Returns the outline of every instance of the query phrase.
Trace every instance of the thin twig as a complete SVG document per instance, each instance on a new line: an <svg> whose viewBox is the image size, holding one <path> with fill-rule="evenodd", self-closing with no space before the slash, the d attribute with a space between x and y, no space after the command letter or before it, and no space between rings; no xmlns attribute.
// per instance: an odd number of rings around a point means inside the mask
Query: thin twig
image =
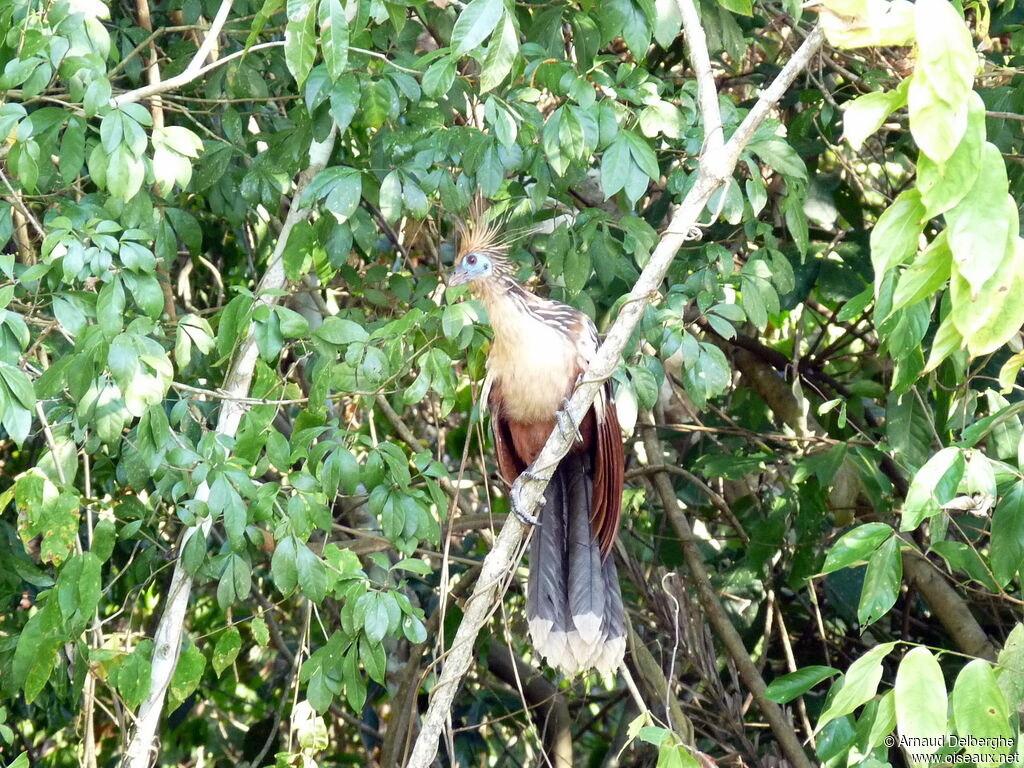
<svg viewBox="0 0 1024 768"><path fill-rule="evenodd" d="M15 190L4 171L2 166L0 166L0 178L11 195L12 203L26 218L33 226L40 238L45 238L46 232L39 221L27 206L23 203L20 193Z"/></svg>
<svg viewBox="0 0 1024 768"><path fill-rule="evenodd" d="M417 70L407 68L397 64L381 53L351 46L348 51L355 53L379 59L394 68L405 73L417 76L422 76L424 72Z"/></svg>

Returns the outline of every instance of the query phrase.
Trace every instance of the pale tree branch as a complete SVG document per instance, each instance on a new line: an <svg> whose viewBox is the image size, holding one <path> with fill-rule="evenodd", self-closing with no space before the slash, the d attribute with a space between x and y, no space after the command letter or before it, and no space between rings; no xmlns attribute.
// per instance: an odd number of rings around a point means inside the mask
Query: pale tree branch
<svg viewBox="0 0 1024 768"><path fill-rule="evenodd" d="M698 95L705 131L703 150L705 156L719 153L724 143L724 132L716 87L710 61L705 34L701 24L698 12L693 0L677 0L677 4L682 16L684 29L690 52L691 62L697 77Z"/></svg>
<svg viewBox="0 0 1024 768"><path fill-rule="evenodd" d="M808 36L771 85L765 90L730 141L702 156L695 183L673 215L650 259L627 298L567 408L571 421L581 423L599 390L618 367L622 352L637 326L646 308L658 294L661 283L677 252L691 235L707 202L732 174L741 152L757 128L820 47L824 38L817 26ZM465 612L430 700L408 766L412 768L427 768L436 756L439 739L456 692L471 663L475 640L491 613L506 575L515 565L514 557L524 536L524 525L511 514L501 530L490 553L484 559L480 578L465 607ZM513 486L512 497L518 508L530 515L538 510L553 469L570 448L573 436L556 428L533 465L536 479L520 476ZM691 47L703 44L703 35L689 38ZM713 124L714 118L704 114L705 125Z"/></svg>
<svg viewBox="0 0 1024 768"><path fill-rule="evenodd" d="M154 82L112 98L110 104L115 109L129 103L134 103L151 96L181 87L200 76L204 73L203 63L212 51L225 24L234 0L222 0L220 7L200 47L187 66L181 73L162 82Z"/></svg>
<svg viewBox="0 0 1024 768"><path fill-rule="evenodd" d="M155 86L161 82L161 75L159 65L159 57L155 40L150 45L150 50L146 62L147 78L150 85ZM148 0L136 0L136 6L139 26L152 36L153 28ZM157 97L152 100L150 109L153 120L154 131L164 128L164 114L161 100Z"/></svg>
<svg viewBox="0 0 1024 768"><path fill-rule="evenodd" d="M148 768L156 748L155 739L166 695L180 654L186 614L192 587L192 578L183 565L180 556L190 538L198 533L207 537L212 527L212 520L208 517L199 524L186 529L180 539L177 549L178 554L166 599L164 611L155 633L149 693L139 709L135 722L135 729L122 762L123 768ZM293 228L308 216L309 210L300 204L302 192L317 173L326 166L335 143L336 129L332 129L323 142L312 141L309 152L309 165L299 176L293 193L291 207L284 221L266 271L256 291L257 296L254 306L272 306L280 300L280 292L287 288L283 259L284 249ZM254 325L250 325L248 335L241 345L226 378L223 389L230 395L244 397L249 393L256 366L258 352ZM224 399L220 410L216 433L226 437L234 437L247 406L237 399ZM196 490L195 499L206 502L210 487L203 481Z"/></svg>

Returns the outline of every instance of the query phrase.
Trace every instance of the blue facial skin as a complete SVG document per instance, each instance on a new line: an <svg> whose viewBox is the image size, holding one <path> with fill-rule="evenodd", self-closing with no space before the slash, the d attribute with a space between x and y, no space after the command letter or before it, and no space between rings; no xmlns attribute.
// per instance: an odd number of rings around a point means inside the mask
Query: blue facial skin
<svg viewBox="0 0 1024 768"><path fill-rule="evenodd" d="M448 286L457 286L465 284L473 280L490 276L493 271L493 265L490 259L484 254L472 252L465 256L450 274L448 282Z"/></svg>

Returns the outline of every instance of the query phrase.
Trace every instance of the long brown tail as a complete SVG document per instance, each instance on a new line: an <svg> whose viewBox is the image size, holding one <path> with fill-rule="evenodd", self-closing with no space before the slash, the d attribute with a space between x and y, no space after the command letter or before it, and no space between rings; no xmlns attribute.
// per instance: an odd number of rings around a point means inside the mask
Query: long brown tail
<svg viewBox="0 0 1024 768"><path fill-rule="evenodd" d="M626 642L625 620L621 592L612 554L602 555L591 524L593 482L590 471L590 457L584 454L569 454L559 465L545 493L545 504L531 544L530 567L527 595L527 615L530 635L535 648L553 666L571 676L591 668L605 674L612 674L622 663Z"/></svg>

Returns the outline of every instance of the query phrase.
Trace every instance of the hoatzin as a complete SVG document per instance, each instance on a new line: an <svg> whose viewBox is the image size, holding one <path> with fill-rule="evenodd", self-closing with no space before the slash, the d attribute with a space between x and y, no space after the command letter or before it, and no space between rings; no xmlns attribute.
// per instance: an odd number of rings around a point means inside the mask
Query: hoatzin
<svg viewBox="0 0 1024 768"><path fill-rule="evenodd" d="M610 552L619 528L624 469L623 441L609 384L605 386L580 424L570 426L577 439L552 476L531 545L526 609L532 645L551 665L571 676L591 668L610 675L621 665L625 648L625 617L615 565ZM564 429L567 421L562 409L599 345L596 327L590 318L573 307L529 293L515 278L508 251L495 226L476 216L460 229L460 244L449 286L468 284L472 295L484 304L493 332L482 399L490 412L499 472L508 485L531 466L556 425Z"/></svg>

